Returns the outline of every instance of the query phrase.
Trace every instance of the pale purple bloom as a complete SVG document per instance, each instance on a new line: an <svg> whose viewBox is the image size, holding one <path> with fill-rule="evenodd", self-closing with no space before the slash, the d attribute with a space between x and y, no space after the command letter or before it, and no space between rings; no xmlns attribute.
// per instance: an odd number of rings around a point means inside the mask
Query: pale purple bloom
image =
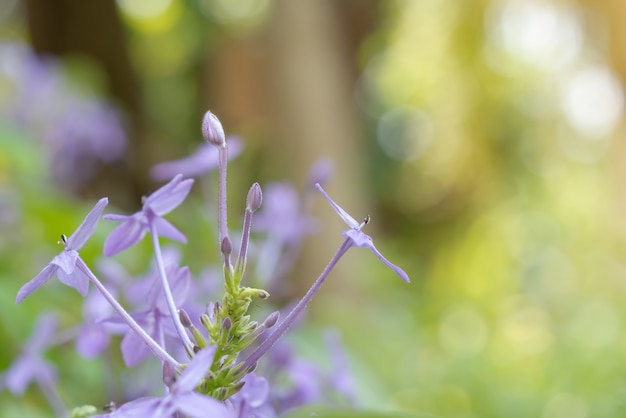
<svg viewBox="0 0 626 418"><path fill-rule="evenodd" d="M144 294L144 299L148 301L148 308L142 311L130 314L153 339L163 345L165 338L177 335L174 329L161 284L158 280L154 280L151 290ZM150 352L148 348L140 337L134 331L127 329L121 343L121 349L124 361L127 366L133 367L146 358ZM188 294L190 283L190 275L188 267L180 268L174 265L170 265L166 269L169 284L176 305L180 307L184 304ZM106 320L104 324L119 325L124 324L119 317L113 317Z"/></svg>
<svg viewBox="0 0 626 418"><path fill-rule="evenodd" d="M122 406L114 412L100 416L104 418L143 418L147 417L154 418L171 418L175 413L179 413L190 418L204 418L208 417L225 418L235 418L224 404L206 395L199 394L194 391L204 378L212 363L215 352L215 347L208 347L197 353L174 384L170 386L170 392L162 397L146 397L137 399Z"/></svg>
<svg viewBox="0 0 626 418"><path fill-rule="evenodd" d="M237 418L246 418L250 417L261 418L273 418L278 415L272 406L270 400L270 385L266 379L253 373L249 373L242 380L245 384L241 391L240 391L228 399L227 404Z"/></svg>
<svg viewBox="0 0 626 418"><path fill-rule="evenodd" d="M67 239L62 235L64 248L62 252L58 255L34 278L21 287L16 297L16 303L19 303L49 280L54 274L63 283L74 288L83 296L87 294L89 283L89 279L87 275L79 269L75 268L79 257L78 250L80 250L95 231L97 224L102 213L108 202L108 198L101 198L73 234Z"/></svg>
<svg viewBox="0 0 626 418"><path fill-rule="evenodd" d="M197 177L214 170L219 167L219 150L213 145L207 142L203 142L197 148L195 152L187 157L173 161L160 163L153 166L150 172L152 178L157 181L163 181L168 180L181 173L184 177ZM241 153L243 146L241 140L235 137L228 137L229 160L233 159Z"/></svg>
<svg viewBox="0 0 626 418"><path fill-rule="evenodd" d="M408 283L410 282L407 274L399 267L388 261L377 249L374 245L371 237L361 231L362 227L369 222L369 216L360 224L337 204L333 201L319 184L315 184L317 189L330 204L337 213L350 228L342 233L343 237L351 241L351 246L357 247L368 248L375 254L377 258L390 268L403 280Z"/></svg>
<svg viewBox="0 0 626 418"><path fill-rule="evenodd" d="M105 256L112 256L136 244L154 227L159 235L181 242L186 244L186 238L178 229L161 217L173 210L182 203L189 193L193 184L193 179L183 179L182 175L177 175L169 182L144 199L142 210L130 216L108 214L103 218L109 220L123 223L114 229L105 242L104 251Z"/></svg>
<svg viewBox="0 0 626 418"><path fill-rule="evenodd" d="M108 347L110 339L110 331L106 324L99 322L113 315L113 309L100 292L92 292L84 299L83 306L83 323L80 327L76 336L75 346L78 353L85 358L91 359L95 358L102 353L102 351ZM109 290L115 296L116 292Z"/></svg>
<svg viewBox="0 0 626 418"><path fill-rule="evenodd" d="M256 231L266 233L266 238L259 252L256 267L256 275L263 281L268 281L270 277L278 278L290 265L290 261L294 260L299 244L304 237L313 233L317 226L315 219L305 215L302 210L302 206L297 190L291 185L283 183L274 183L264 187L263 197L264 201L261 210L255 214L255 222L254 226ZM285 257L285 252L293 250L294 254L289 254ZM279 262L286 263L283 267Z"/></svg>
<svg viewBox="0 0 626 418"><path fill-rule="evenodd" d="M4 385L11 393L17 396L22 396L30 383L35 382L46 385L56 380L56 372L50 364L43 356L45 351L52 345L51 342L57 331L58 320L53 314L47 314L39 317L34 330L31 336L25 345L20 355L13 363L5 373L3 377Z"/></svg>

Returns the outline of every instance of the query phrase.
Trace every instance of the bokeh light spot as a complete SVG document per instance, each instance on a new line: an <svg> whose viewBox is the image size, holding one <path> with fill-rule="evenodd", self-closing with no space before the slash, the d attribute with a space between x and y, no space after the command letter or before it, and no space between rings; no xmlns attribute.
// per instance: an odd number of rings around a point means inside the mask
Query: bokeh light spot
<svg viewBox="0 0 626 418"><path fill-rule="evenodd" d="M608 68L597 66L579 70L565 82L562 97L562 108L565 119L579 134L591 139L599 139L611 133L622 117L624 105L624 99L620 83Z"/></svg>
<svg viewBox="0 0 626 418"><path fill-rule="evenodd" d="M439 331L439 338L441 343L445 350L452 354L464 356L469 356L477 354L483 350L486 344L488 333L488 327L482 315L473 306L467 305L452 308L442 321Z"/></svg>
<svg viewBox="0 0 626 418"><path fill-rule="evenodd" d="M390 158L401 161L410 161L419 157L425 153L431 145L433 138L433 125L429 117L422 111L416 108L410 107L400 107L389 110L379 119L377 133L378 142L381 148Z"/></svg>

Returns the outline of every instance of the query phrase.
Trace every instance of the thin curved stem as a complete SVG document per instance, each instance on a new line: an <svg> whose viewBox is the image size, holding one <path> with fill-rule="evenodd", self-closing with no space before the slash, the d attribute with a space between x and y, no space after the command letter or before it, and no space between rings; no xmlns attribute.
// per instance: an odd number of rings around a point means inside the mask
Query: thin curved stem
<svg viewBox="0 0 626 418"><path fill-rule="evenodd" d="M181 364L171 356L138 324L109 292L106 288L97 278L80 257L77 260L77 266L81 271L85 273L97 289L124 320L128 325L150 349L154 355L164 362L169 362L179 369L181 368Z"/></svg>
<svg viewBox="0 0 626 418"><path fill-rule="evenodd" d="M242 371L252 368L258 361L278 340L290 327L304 310L315 294L319 290L331 271L340 259L352 245L352 240L347 238L342 244L336 253L311 287L307 292L285 318L248 358L243 361Z"/></svg>
<svg viewBox="0 0 626 418"><path fill-rule="evenodd" d="M177 309L175 305L167 277L165 269L158 239L158 233L154 224L151 224L150 231L157 267L163 291L167 304L170 315L174 323L175 327L187 354L191 357L193 356L193 344L181 323Z"/></svg>

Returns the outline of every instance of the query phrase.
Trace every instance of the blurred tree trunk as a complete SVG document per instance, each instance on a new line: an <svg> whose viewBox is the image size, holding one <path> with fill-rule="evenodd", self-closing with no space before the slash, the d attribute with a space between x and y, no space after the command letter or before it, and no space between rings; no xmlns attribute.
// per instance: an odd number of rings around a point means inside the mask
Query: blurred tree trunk
<svg viewBox="0 0 626 418"><path fill-rule="evenodd" d="M140 147L138 129L141 125L141 105L139 84L128 57L123 29L113 0L23 0L26 6L28 27L33 48L39 54L52 54L58 56L81 55L91 59L103 69L107 80L110 93L127 113L131 123L129 135L132 150L127 156L126 167L117 167L107 170L85 192L90 195L115 194L119 195L116 203L135 201L137 185L129 180L129 171L131 179L146 177L139 174L147 169L137 162L137 151Z"/></svg>
<svg viewBox="0 0 626 418"><path fill-rule="evenodd" d="M276 160L299 185L304 184L308 171L319 158L328 157L334 162L335 170L327 188L330 195L356 218L367 215L368 206L363 181L365 149L355 112L354 89L356 82L356 51L349 48L360 44L361 39L351 44L350 35L351 22L358 22L359 15L371 10L372 2L339 2L327 0L277 0L274 4L274 12L270 22L270 67L277 131L277 143L271 144L276 154ZM307 288L326 264L341 241L340 231L346 228L334 211L319 197L317 201L316 213L322 221L322 231L304 250L304 255L297 269L298 288ZM344 276L350 274L349 260L343 260L333 275ZM350 282L339 280L333 282L346 284Z"/></svg>

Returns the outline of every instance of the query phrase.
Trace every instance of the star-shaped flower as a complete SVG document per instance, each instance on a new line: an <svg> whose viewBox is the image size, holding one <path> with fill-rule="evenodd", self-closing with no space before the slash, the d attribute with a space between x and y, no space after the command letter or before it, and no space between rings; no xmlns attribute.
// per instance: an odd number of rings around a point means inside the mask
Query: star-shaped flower
<svg viewBox="0 0 626 418"><path fill-rule="evenodd" d="M361 231L361 228L369 222L369 216L361 223L359 223L337 204L332 200L324 190L318 182L315 187L324 197L343 220L350 228L342 233L343 237L351 241L351 246L357 247L368 248L375 254L377 258L390 268L402 279L409 284L410 281L407 274L399 267L393 264L384 257L377 249L374 245L371 237Z"/></svg>
<svg viewBox="0 0 626 418"><path fill-rule="evenodd" d="M78 250L80 250L95 231L97 224L102 213L108 202L108 198L101 198L83 221L74 234L67 238L63 234L62 239L64 247L63 251L58 255L35 277L20 288L16 297L16 304L18 304L48 281L54 274L63 283L75 289L83 296L87 294L89 283L89 278L85 273L75 267L79 257Z"/></svg>
<svg viewBox="0 0 626 418"><path fill-rule="evenodd" d="M206 395L200 394L194 391L203 379L211 364L215 353L215 347L208 347L197 353L173 385L171 385L169 393L160 398L150 397L143 397L122 406L111 414L104 415L100 417L121 418L133 417L172 418L176 412L192 418L216 417L225 418L230 418L234 416L224 404Z"/></svg>
<svg viewBox="0 0 626 418"><path fill-rule="evenodd" d="M182 233L166 220L161 217L170 212L182 203L189 193L193 184L193 179L183 179L182 175L177 175L169 182L144 199L142 210L130 216L111 214L105 215L104 219L123 223L113 230L105 242L104 251L105 256L112 256L136 244L154 227L160 235L186 244L186 238Z"/></svg>

